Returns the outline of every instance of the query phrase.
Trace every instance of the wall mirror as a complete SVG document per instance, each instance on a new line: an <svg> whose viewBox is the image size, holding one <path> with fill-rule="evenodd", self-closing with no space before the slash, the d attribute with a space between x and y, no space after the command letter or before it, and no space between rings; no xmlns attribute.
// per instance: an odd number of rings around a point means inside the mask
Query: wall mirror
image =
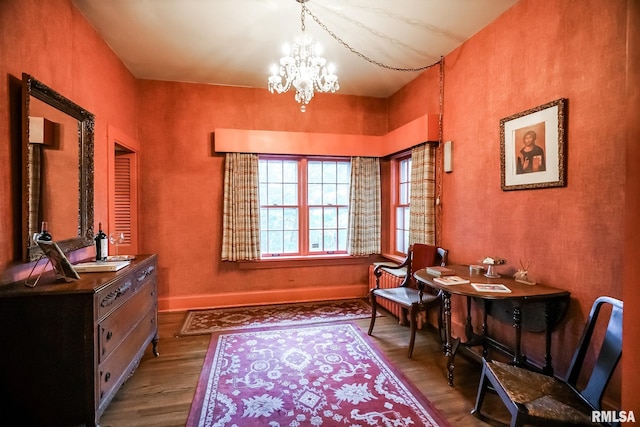
<svg viewBox="0 0 640 427"><path fill-rule="evenodd" d="M25 261L35 261L43 254L33 239L33 234L40 232L42 222L47 222L50 234L65 253L93 244L94 198L93 176L94 134L94 115L87 111L28 74L22 74L23 113L23 217L22 235Z"/></svg>

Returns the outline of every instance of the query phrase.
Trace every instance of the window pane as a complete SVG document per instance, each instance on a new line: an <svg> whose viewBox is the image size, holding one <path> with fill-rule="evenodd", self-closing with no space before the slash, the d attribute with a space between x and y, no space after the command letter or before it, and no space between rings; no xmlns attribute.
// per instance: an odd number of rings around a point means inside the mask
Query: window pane
<svg viewBox="0 0 640 427"><path fill-rule="evenodd" d="M346 251L347 247L347 230L338 230L338 250L342 251Z"/></svg>
<svg viewBox="0 0 640 427"><path fill-rule="evenodd" d="M308 161L308 183L322 183L322 162L316 161Z"/></svg>
<svg viewBox="0 0 640 427"><path fill-rule="evenodd" d="M336 184L325 184L327 183L323 184L323 204L326 205L335 205L337 200L336 195Z"/></svg>
<svg viewBox="0 0 640 427"><path fill-rule="evenodd" d="M324 235L324 250L327 251L336 251L337 249L337 231L335 230L325 230Z"/></svg>
<svg viewBox="0 0 640 427"><path fill-rule="evenodd" d="M406 208L404 208L404 227L407 231L409 229L410 221L410 208L408 207Z"/></svg>
<svg viewBox="0 0 640 427"><path fill-rule="evenodd" d="M261 251L264 255L265 254L269 253L268 248L268 233L265 229L261 229L265 231L260 231L260 241Z"/></svg>
<svg viewBox="0 0 640 427"><path fill-rule="evenodd" d="M286 253L298 253L298 231L284 231L283 234L284 243L284 247L283 252Z"/></svg>
<svg viewBox="0 0 640 427"><path fill-rule="evenodd" d="M269 183L267 186L267 195L268 193L267 201L266 205L281 205L283 201L282 194L282 184L275 184Z"/></svg>
<svg viewBox="0 0 640 427"><path fill-rule="evenodd" d="M344 207L345 208L338 208L338 228L343 229L347 229L348 225L348 216L349 216L348 212L348 208Z"/></svg>
<svg viewBox="0 0 640 427"><path fill-rule="evenodd" d="M268 228L267 222L268 218L268 214L267 209L261 207L260 212L260 229L263 230L267 230Z"/></svg>
<svg viewBox="0 0 640 427"><path fill-rule="evenodd" d="M322 184L308 184L308 205L322 205Z"/></svg>
<svg viewBox="0 0 640 427"><path fill-rule="evenodd" d="M284 216L283 220L284 224L283 229L286 230L298 230L298 208L287 208L283 210Z"/></svg>
<svg viewBox="0 0 640 427"><path fill-rule="evenodd" d="M337 165L337 180L335 180L339 183L346 183L346 184L350 183L350 162L338 162Z"/></svg>
<svg viewBox="0 0 640 427"><path fill-rule="evenodd" d="M324 227L325 229L330 228L337 228L337 208L324 208Z"/></svg>
<svg viewBox="0 0 640 427"><path fill-rule="evenodd" d="M341 205L348 205L349 203L349 199L350 185L348 184L338 184L337 187L337 199L336 204Z"/></svg>
<svg viewBox="0 0 640 427"><path fill-rule="evenodd" d="M404 248L403 253L408 253L409 247L409 232L407 229L404 233Z"/></svg>
<svg viewBox="0 0 640 427"><path fill-rule="evenodd" d="M268 162L268 168L267 178L269 182L282 183L282 161L273 160Z"/></svg>
<svg viewBox="0 0 640 427"><path fill-rule="evenodd" d="M283 184L283 192L284 194L282 204L287 205L298 205L298 186L297 182L292 184Z"/></svg>
<svg viewBox="0 0 640 427"><path fill-rule="evenodd" d="M283 210L279 208L272 208L268 210L268 230L283 230Z"/></svg>
<svg viewBox="0 0 640 427"><path fill-rule="evenodd" d="M407 253L404 249L404 231L402 230L396 230L396 251L403 253Z"/></svg>
<svg viewBox="0 0 640 427"><path fill-rule="evenodd" d="M260 205L266 205L267 203L267 196L268 194L267 189L267 185L264 183L260 183L259 186L259 201Z"/></svg>
<svg viewBox="0 0 640 427"><path fill-rule="evenodd" d="M336 182L337 173L337 169L336 162L332 162L327 161L323 162L323 182L327 183L328 182Z"/></svg>
<svg viewBox="0 0 640 427"><path fill-rule="evenodd" d="M404 184L400 184L400 204L408 204L409 202L409 184L407 183L402 183Z"/></svg>
<svg viewBox="0 0 640 427"><path fill-rule="evenodd" d="M283 182L290 183L298 183L298 170L297 161L286 161L283 165Z"/></svg>
<svg viewBox="0 0 640 427"><path fill-rule="evenodd" d="M283 253L283 237L281 231L268 231L268 253Z"/></svg>
<svg viewBox="0 0 640 427"><path fill-rule="evenodd" d="M399 206L396 210L396 228L399 229L403 229L404 227L404 208L400 207Z"/></svg>
<svg viewBox="0 0 640 427"><path fill-rule="evenodd" d="M309 251L312 252L318 252L323 251L322 238L322 230L310 230L309 233Z"/></svg>
<svg viewBox="0 0 640 427"><path fill-rule="evenodd" d="M309 228L312 229L322 229L323 219L322 213L322 209L321 207L317 207L315 208L309 208Z"/></svg>
<svg viewBox="0 0 640 427"><path fill-rule="evenodd" d="M267 181L267 173L268 161L266 160L259 160L258 165L259 163L259 182L262 183Z"/></svg>

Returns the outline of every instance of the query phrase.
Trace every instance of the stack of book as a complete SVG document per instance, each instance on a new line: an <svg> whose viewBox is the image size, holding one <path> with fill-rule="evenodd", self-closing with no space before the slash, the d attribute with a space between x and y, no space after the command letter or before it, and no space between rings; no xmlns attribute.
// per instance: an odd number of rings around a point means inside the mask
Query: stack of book
<svg viewBox="0 0 640 427"><path fill-rule="evenodd" d="M438 266L432 266L426 268L427 273L433 276L448 276L453 275L455 274L454 270L451 269L446 267Z"/></svg>

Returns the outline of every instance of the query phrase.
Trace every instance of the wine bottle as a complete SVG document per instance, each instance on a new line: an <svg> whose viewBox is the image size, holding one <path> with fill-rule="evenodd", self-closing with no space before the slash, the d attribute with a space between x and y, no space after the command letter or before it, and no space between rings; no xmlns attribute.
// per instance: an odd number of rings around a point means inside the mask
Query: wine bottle
<svg viewBox="0 0 640 427"><path fill-rule="evenodd" d="M52 236L48 231L48 222L44 221L41 224L41 230L36 239L38 240L45 241L52 241Z"/></svg>
<svg viewBox="0 0 640 427"><path fill-rule="evenodd" d="M106 261L108 252L108 242L107 235L103 232L102 228L102 224L100 221L99 226L99 230L94 239L96 246L96 261Z"/></svg>

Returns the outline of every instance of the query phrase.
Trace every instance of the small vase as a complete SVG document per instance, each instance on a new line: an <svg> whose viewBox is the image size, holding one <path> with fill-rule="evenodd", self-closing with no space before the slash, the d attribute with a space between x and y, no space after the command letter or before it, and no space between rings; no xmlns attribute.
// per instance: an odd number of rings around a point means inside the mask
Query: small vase
<svg viewBox="0 0 640 427"><path fill-rule="evenodd" d="M500 274L497 273L495 269L495 265L493 264L487 264L486 272L484 275L485 277L492 278L497 278L501 277Z"/></svg>

